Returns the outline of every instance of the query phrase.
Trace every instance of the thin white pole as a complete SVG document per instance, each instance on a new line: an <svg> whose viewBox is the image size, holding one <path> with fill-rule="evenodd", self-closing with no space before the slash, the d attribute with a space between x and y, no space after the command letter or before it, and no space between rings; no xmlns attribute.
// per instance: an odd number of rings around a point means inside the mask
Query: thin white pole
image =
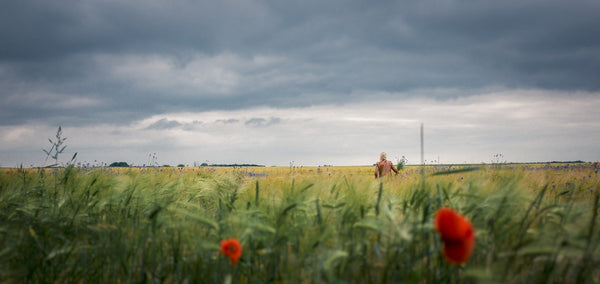
<svg viewBox="0 0 600 284"><path fill-rule="evenodd" d="M422 165L426 164L424 162L424 127L423 123L421 123L420 130L420 141L421 159L421 163Z"/></svg>

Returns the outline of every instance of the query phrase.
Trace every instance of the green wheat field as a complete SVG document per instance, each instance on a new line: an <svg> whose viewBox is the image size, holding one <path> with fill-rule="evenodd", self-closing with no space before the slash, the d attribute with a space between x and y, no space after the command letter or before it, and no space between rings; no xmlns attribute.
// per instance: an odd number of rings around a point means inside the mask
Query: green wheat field
<svg viewBox="0 0 600 284"><path fill-rule="evenodd" d="M598 223L600 180L598 163L551 163L442 166L405 166L398 175L375 180L372 167L152 167L138 168L76 167L33 169L3 169L0 173L0 283L414 283L600 283L600 227ZM454 265L447 262L442 252L442 243L433 225L433 215L442 206L454 208L469 219L475 228L476 242L474 251L466 263ZM234 267L220 251L220 240L239 239L243 255Z"/></svg>

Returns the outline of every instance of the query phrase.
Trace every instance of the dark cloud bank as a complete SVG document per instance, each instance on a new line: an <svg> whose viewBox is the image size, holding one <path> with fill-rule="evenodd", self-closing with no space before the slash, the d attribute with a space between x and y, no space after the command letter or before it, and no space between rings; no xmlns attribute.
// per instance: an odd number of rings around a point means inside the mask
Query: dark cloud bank
<svg viewBox="0 0 600 284"><path fill-rule="evenodd" d="M436 93L436 100L466 95L488 87L585 91L598 91L600 87L600 1L594 1L208 1L37 1L21 0L0 2L0 95L3 102L0 108L0 122L4 125L16 125L26 122L44 122L52 124L126 123L155 114L177 111L203 111L215 109L239 109L256 106L284 107L335 104L374 99L384 96L400 99L423 90L445 89L450 91ZM151 126L155 128L173 128L177 122L163 121ZM258 120L245 123L258 126L275 122ZM157 66L152 62L166 62L168 68ZM133 68L145 62L150 62L147 68ZM190 74L197 76L186 80L180 78ZM193 81L204 78L204 85Z"/></svg>

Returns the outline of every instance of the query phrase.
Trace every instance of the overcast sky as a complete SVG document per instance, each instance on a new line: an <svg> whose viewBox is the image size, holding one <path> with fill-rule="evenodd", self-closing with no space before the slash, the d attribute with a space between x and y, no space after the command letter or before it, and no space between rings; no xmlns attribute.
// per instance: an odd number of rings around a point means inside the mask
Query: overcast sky
<svg viewBox="0 0 600 284"><path fill-rule="evenodd" d="M380 152L385 151L393 162L404 155L410 163L420 163L419 128L424 123L426 162L459 163L490 162L497 153L509 162L569 160L600 161L600 1L541 0L537 1L426 1L203 1L171 0L141 1L21 0L0 2L0 167L44 165L46 156L43 152L61 124L67 147L61 161L66 162L77 151L77 161L91 164L119 161L140 165L153 160L160 164L247 163L270 165L368 165L377 161Z"/></svg>

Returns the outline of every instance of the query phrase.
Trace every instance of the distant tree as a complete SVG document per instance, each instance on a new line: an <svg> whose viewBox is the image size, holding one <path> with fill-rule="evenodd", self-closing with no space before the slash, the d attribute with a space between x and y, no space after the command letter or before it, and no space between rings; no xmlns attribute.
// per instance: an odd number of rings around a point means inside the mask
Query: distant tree
<svg viewBox="0 0 600 284"><path fill-rule="evenodd" d="M129 167L129 165L125 162L114 162L110 164L109 167Z"/></svg>
<svg viewBox="0 0 600 284"><path fill-rule="evenodd" d="M162 165L162 167L171 167L171 166L167 164L163 164L165 165Z"/></svg>
<svg viewBox="0 0 600 284"><path fill-rule="evenodd" d="M205 167L209 165L205 162L200 165L201 167Z"/></svg>
<svg viewBox="0 0 600 284"><path fill-rule="evenodd" d="M185 165L183 164L178 164L177 167L185 167Z"/></svg>

